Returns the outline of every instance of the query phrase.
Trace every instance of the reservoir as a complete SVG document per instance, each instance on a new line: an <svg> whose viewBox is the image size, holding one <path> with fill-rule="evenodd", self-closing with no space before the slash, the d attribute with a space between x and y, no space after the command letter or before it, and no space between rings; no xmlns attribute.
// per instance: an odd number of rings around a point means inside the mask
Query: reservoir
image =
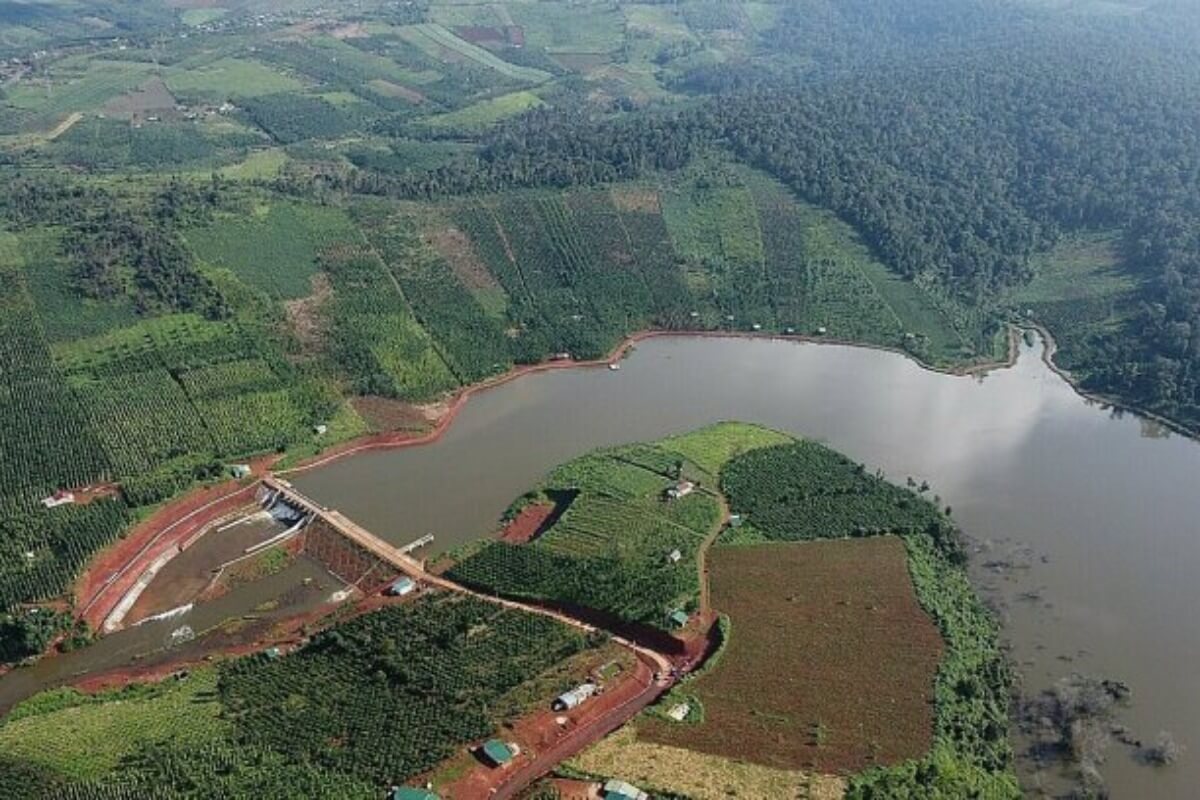
<svg viewBox="0 0 1200 800"><path fill-rule="evenodd" d="M1125 750L1114 745L1103 770L1115 798L1192 798L1200 777L1200 627L1191 624L1200 599L1200 445L1131 414L1119 414L1082 398L1040 359L1042 345L1024 346L1016 366L970 377L934 373L897 354L858 348L768 340L665 337L642 341L617 371L601 369L560 370L531 375L472 397L441 440L427 446L367 453L292 477L299 489L398 544L433 532L437 551L489 534L506 506L555 465L596 447L665 436L726 418L756 422L821 441L902 483L909 477L929 483L979 550L974 570L977 586L999 606L1027 690L1038 690L1075 671L1125 680L1134 698L1122 720L1147 742L1167 729L1188 749L1177 765L1159 770L1137 765Z"/></svg>
<svg viewBox="0 0 1200 800"><path fill-rule="evenodd" d="M999 608L1028 693L1075 672L1123 680L1132 689L1133 703L1120 719L1147 742L1166 729L1187 749L1177 765L1159 770L1137 765L1124 748L1112 747L1103 770L1115 798L1192 798L1200 777L1200 626L1193 625L1200 590L1200 444L1130 414L1119 414L1082 398L1040 359L1041 344L1025 345L1015 366L981 375L957 376L931 372L899 354L860 348L773 340L664 337L641 341L618 369L568 369L532 374L473 396L441 439L428 445L368 452L288 477L303 492L398 545L434 533L433 553L491 534L503 509L555 465L596 447L663 437L727 418L755 422L823 442L897 481L926 481L972 540L976 584ZM80 653L68 654L0 679L0 706L73 673L110 665L161 639L190 617L121 632ZM319 572L306 572L308 590L278 605L307 608L324 601L330 589ZM247 588L249 608L280 595L297 576L274 575L269 587ZM199 607L189 613L197 633L233 612Z"/></svg>

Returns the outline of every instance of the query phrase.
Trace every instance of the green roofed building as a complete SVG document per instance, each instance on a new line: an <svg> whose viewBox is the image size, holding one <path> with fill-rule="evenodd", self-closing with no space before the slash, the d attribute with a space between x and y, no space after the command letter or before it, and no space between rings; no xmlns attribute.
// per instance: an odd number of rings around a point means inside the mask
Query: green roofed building
<svg viewBox="0 0 1200 800"><path fill-rule="evenodd" d="M485 742L481 748L481 752L484 758L494 766L502 766L510 762L519 752L518 748L514 745L507 744L497 739L492 739Z"/></svg>
<svg viewBox="0 0 1200 800"><path fill-rule="evenodd" d="M423 789L411 787L398 787L392 791L388 800L441 800L434 792Z"/></svg>
<svg viewBox="0 0 1200 800"><path fill-rule="evenodd" d="M686 626L688 622L688 616L686 612L681 609L674 609L668 616L668 621L674 626L678 628L682 628Z"/></svg>
<svg viewBox="0 0 1200 800"><path fill-rule="evenodd" d="M611 779L604 784L603 789L603 800L648 800L648 794L637 787L625 781L617 779Z"/></svg>

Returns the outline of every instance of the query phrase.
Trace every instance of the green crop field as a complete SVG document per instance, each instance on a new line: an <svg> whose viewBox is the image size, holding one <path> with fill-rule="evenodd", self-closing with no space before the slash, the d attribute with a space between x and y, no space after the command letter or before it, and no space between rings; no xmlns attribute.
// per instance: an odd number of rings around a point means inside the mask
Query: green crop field
<svg viewBox="0 0 1200 800"><path fill-rule="evenodd" d="M258 207L250 217L220 218L212 224L187 232L188 240L200 259L212 265L230 269L244 282L277 298L294 299L311 293L311 280L319 268L319 256L324 249L340 245L352 245L361 241L361 237L341 211L322 207L284 203L273 203L265 207Z"/></svg>
<svg viewBox="0 0 1200 800"><path fill-rule="evenodd" d="M183 748L195 747L228 732L230 724L220 716L221 706L216 702L217 672L206 668L183 680L91 697L68 689L48 692L17 707L0 727L0 751L6 758L19 758L73 780L97 778L115 771L120 762L148 745L168 739Z"/></svg>
<svg viewBox="0 0 1200 800"><path fill-rule="evenodd" d="M474 103L458 110L427 118L424 123L434 127L457 128L482 128L498 121L544 105L543 101L535 93L528 91L518 91Z"/></svg>
<svg viewBox="0 0 1200 800"><path fill-rule="evenodd" d="M720 503L712 494L720 464L737 454L787 440L782 436L754 426L725 424L655 443L602 450L557 467L535 491L567 507L554 525L532 542L519 545L493 542L451 568L450 574L458 580L499 593L595 609L623 620L669 629L668 614L675 609L695 609L699 592L696 553L705 537L721 522ZM701 487L683 498L667 499L665 491L685 477ZM667 557L676 550L681 554L678 562Z"/></svg>
<svg viewBox="0 0 1200 800"><path fill-rule="evenodd" d="M58 797L135 797L190 798L202 796L284 796L300 790L305 797L335 800L377 797L382 786L411 779L466 746L492 735L525 705L513 702L549 672L595 645L576 630L546 618L507 610L470 598L435 596L365 615L316 637L307 645L278 659L262 654L232 660L154 685L89 696L69 690L53 690L24 701L0 725L0 761L38 767L37 778L24 787L34 797L53 786ZM551 697L536 694L527 700L542 707Z"/></svg>
<svg viewBox="0 0 1200 800"><path fill-rule="evenodd" d="M1009 299L1017 316L1033 319L1052 330L1060 349L1056 356L1057 362L1065 368L1076 369L1084 363L1083 355L1095 339L1108 335L1120 335L1136 313L1141 288L1137 279L1122 264L1115 234L1109 232L1072 237L1034 261L1035 277L1030 283L1013 293Z"/></svg>
<svg viewBox="0 0 1200 800"><path fill-rule="evenodd" d="M152 65L138 62L95 60L87 64L79 71L66 72L45 82L30 84L6 91L5 102L16 107L38 112L46 120L75 111L89 111L97 109L106 101L140 85L152 69Z"/></svg>
<svg viewBox="0 0 1200 800"><path fill-rule="evenodd" d="M245 59L228 57L197 67L171 71L165 77L166 84L172 92L181 95L197 95L219 101L226 98L250 97L299 90L303 88L303 84L295 78L256 61Z"/></svg>
<svg viewBox="0 0 1200 800"><path fill-rule="evenodd" d="M607 53L620 48L624 37L623 20L618 5L596 4L581 7L562 4L539 4L521 3L508 6L514 21L523 28L526 40L532 45L543 47L551 53Z"/></svg>
<svg viewBox="0 0 1200 800"><path fill-rule="evenodd" d="M440 25L422 24L403 29L401 34L408 41L430 55L445 60L466 60L478 66L492 70L510 79L526 83L540 83L550 78L549 73L539 69L517 66L501 59L485 49L465 41Z"/></svg>

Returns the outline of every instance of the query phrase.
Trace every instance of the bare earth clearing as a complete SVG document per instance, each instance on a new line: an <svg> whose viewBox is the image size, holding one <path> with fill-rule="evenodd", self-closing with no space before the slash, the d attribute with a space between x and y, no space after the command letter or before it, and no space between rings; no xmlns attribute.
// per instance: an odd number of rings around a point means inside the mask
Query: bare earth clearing
<svg viewBox="0 0 1200 800"><path fill-rule="evenodd" d="M639 738L735 760L745 760L782 770L803 769L842 774L925 755L930 747L934 715L933 684L943 648L938 631L915 598L902 542L893 537L717 548L709 553L714 607L732 618L732 636L720 662L685 690L700 697L706 720L699 724L676 724L654 719L639 722Z"/></svg>

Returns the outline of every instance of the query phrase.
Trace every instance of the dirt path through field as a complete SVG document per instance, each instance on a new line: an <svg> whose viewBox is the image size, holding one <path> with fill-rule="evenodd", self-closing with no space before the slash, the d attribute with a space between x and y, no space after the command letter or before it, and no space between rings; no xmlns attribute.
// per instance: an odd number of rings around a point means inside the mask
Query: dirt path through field
<svg viewBox="0 0 1200 800"><path fill-rule="evenodd" d="M83 119L83 113L75 111L71 113L68 117L61 122L46 135L46 141L53 141L67 132L72 127Z"/></svg>
<svg viewBox="0 0 1200 800"><path fill-rule="evenodd" d="M707 556L711 547L729 522L731 515L727 499L719 492L712 492L713 496L719 501L721 511L720 516L698 548L696 556L698 573L700 584L700 598L699 607L701 616L706 618L711 614L710 589L710 579Z"/></svg>

